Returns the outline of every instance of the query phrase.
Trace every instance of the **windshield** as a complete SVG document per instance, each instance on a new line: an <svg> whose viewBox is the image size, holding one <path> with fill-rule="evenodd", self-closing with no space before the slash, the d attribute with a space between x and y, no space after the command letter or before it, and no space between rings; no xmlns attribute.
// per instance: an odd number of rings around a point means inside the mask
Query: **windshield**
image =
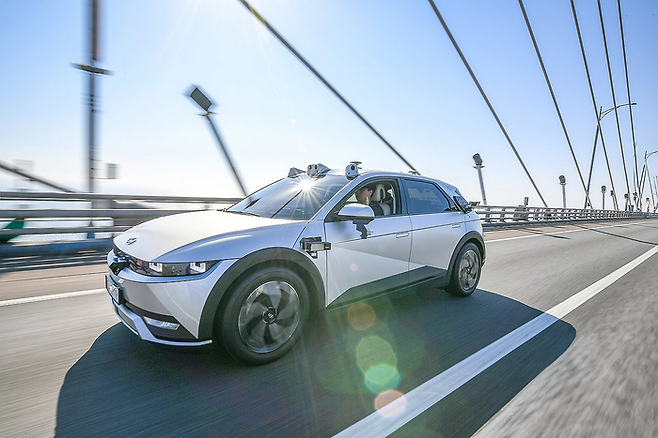
<svg viewBox="0 0 658 438"><path fill-rule="evenodd" d="M261 189L226 210L232 212L257 215L261 217L298 220L308 220L343 187L349 182L346 176L332 175L316 178L310 178L304 174L294 178L285 178Z"/></svg>

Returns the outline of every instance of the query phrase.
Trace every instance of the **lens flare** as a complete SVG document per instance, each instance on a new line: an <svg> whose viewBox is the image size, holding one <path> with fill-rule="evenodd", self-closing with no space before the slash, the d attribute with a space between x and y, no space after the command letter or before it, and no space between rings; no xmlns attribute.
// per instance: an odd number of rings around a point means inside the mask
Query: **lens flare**
<svg viewBox="0 0 658 438"><path fill-rule="evenodd" d="M306 179L308 180L301 180L299 184L299 187L304 191L306 191L312 188L314 184L314 181L310 179Z"/></svg>
<svg viewBox="0 0 658 438"><path fill-rule="evenodd" d="M358 303L351 305L348 309L348 320L350 324L355 330L364 331L373 326L376 320L376 314L374 309L369 305L365 303Z"/></svg>
<svg viewBox="0 0 658 438"><path fill-rule="evenodd" d="M407 400L404 394L397 390L386 390L377 395L375 399L375 408L378 413L384 417L389 418L395 417L403 413L406 407Z"/></svg>
<svg viewBox="0 0 658 438"><path fill-rule="evenodd" d="M387 341L377 336L370 336L361 340L357 346L357 363L362 373L365 375L370 368L376 365L383 364L387 364L396 367L397 363L397 359L392 347Z"/></svg>
<svg viewBox="0 0 658 438"><path fill-rule="evenodd" d="M380 363L369 368L365 374L365 386L372 394L379 394L387 390L395 389L399 385L401 378L400 374L395 366L384 363Z"/></svg>

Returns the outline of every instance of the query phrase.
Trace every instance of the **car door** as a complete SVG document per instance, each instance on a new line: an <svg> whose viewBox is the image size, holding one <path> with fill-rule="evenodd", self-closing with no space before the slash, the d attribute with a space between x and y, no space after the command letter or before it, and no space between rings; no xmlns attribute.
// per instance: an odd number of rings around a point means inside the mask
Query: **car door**
<svg viewBox="0 0 658 438"><path fill-rule="evenodd" d="M404 179L404 191L412 228L412 243L409 278L411 282L447 275L450 262L454 250L464 234L464 216L434 182L411 179Z"/></svg>
<svg viewBox="0 0 658 438"><path fill-rule="evenodd" d="M365 225L366 229L365 239L363 234L352 221L337 220L332 213L325 221L325 238L331 245L331 250L326 252L327 275L326 279L328 304L343 296L341 300L357 299L370 294L399 287L408 283L409 258L411 251L411 223L408 215L403 215L399 200L400 194L397 181L378 181L384 184L392 198L390 214L383 216L377 216L369 223ZM334 211L338 211L343 205L355 201L353 193L365 184L361 184L351 194L338 204Z"/></svg>

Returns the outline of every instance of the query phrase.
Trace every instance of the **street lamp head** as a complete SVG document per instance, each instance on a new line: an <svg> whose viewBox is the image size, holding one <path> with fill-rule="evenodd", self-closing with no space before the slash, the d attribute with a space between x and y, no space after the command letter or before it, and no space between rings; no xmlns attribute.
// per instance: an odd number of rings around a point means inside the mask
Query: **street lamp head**
<svg viewBox="0 0 658 438"><path fill-rule="evenodd" d="M604 117L617 109L627 106L629 106L628 103L624 103L608 109L599 113L599 121ZM630 105L631 106L637 105L637 103L633 102ZM601 109L602 111L602 106Z"/></svg>
<svg viewBox="0 0 658 438"><path fill-rule="evenodd" d="M561 185L565 185L566 183L566 179L564 175L560 175L559 177L559 181Z"/></svg>
<svg viewBox="0 0 658 438"><path fill-rule="evenodd" d="M475 163L477 166L481 166L483 162L481 157L479 153L477 153L473 155L473 159Z"/></svg>
<svg viewBox="0 0 658 438"><path fill-rule="evenodd" d="M193 85L193 88L189 95L195 103L201 107L204 111L209 112L210 108L213 104L209 98L196 86Z"/></svg>
<svg viewBox="0 0 658 438"><path fill-rule="evenodd" d="M604 193L606 192L606 187L607 186L603 185L601 187L601 192Z"/></svg>

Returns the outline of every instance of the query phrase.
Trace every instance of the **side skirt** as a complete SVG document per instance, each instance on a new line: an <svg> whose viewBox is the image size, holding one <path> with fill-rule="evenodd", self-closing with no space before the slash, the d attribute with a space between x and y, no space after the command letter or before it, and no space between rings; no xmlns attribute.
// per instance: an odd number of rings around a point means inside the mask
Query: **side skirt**
<svg viewBox="0 0 658 438"><path fill-rule="evenodd" d="M412 270L408 273L399 274L354 287L349 289L328 306L326 310L342 307L360 301L407 289L421 289L425 287L433 287L444 288L449 282L449 278L448 271L442 269L427 267L427 266Z"/></svg>

